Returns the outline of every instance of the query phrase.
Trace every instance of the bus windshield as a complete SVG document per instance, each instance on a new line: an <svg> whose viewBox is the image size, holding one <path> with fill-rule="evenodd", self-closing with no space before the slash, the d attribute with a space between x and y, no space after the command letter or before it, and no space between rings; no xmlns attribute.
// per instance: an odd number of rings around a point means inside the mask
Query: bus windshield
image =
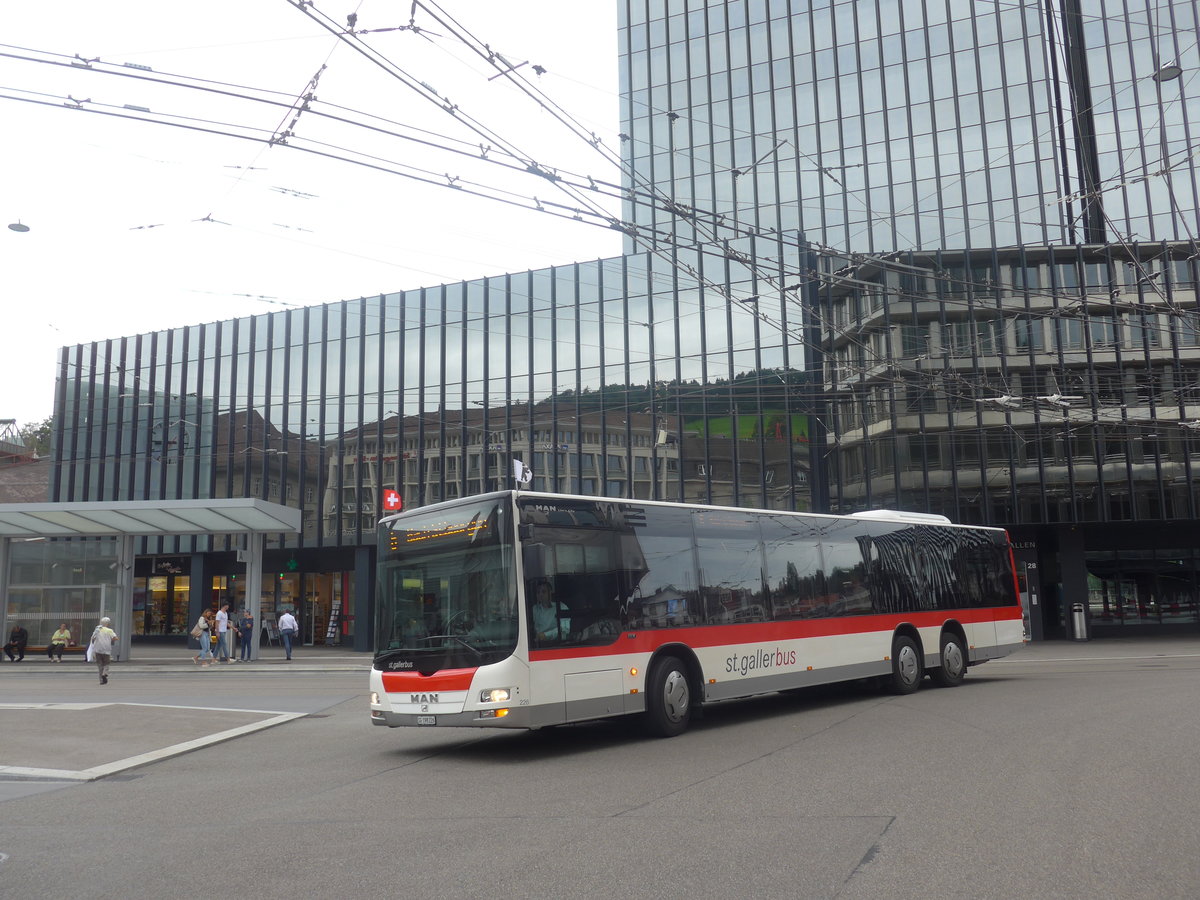
<svg viewBox="0 0 1200 900"><path fill-rule="evenodd" d="M376 662L395 661L397 665L422 671L481 665L503 659L512 653L517 643L518 623L511 520L507 498L476 498L459 506L427 513L418 511L380 524L380 559L376 641Z"/></svg>

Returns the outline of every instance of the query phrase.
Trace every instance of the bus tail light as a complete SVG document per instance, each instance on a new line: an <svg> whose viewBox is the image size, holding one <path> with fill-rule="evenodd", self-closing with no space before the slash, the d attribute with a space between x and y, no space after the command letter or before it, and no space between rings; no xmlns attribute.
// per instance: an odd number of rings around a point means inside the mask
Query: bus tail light
<svg viewBox="0 0 1200 900"><path fill-rule="evenodd" d="M508 702L511 697L511 689L506 688L500 689L487 689L482 691L480 697L480 702L485 703L493 703Z"/></svg>

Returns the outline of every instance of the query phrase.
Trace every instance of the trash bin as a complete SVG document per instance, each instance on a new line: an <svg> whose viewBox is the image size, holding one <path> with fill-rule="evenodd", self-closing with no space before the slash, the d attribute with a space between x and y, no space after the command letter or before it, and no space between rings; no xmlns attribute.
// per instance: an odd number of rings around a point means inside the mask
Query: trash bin
<svg viewBox="0 0 1200 900"><path fill-rule="evenodd" d="M1072 635L1074 640L1080 641L1084 641L1088 640L1086 616L1084 604L1080 603L1076 603L1072 605Z"/></svg>

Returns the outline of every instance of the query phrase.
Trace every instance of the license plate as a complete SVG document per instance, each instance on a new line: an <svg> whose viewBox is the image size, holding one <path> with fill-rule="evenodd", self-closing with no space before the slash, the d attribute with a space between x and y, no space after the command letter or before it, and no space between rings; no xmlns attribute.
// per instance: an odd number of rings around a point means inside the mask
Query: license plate
<svg viewBox="0 0 1200 900"><path fill-rule="evenodd" d="M418 715L416 721L418 726L427 725L436 725L436 716L428 715Z"/></svg>

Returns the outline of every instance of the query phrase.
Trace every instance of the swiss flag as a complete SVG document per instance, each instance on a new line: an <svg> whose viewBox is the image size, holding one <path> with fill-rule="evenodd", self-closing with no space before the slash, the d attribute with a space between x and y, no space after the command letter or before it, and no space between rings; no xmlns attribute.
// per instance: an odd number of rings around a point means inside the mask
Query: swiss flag
<svg viewBox="0 0 1200 900"><path fill-rule="evenodd" d="M385 489L383 492L382 503L383 509L391 511L397 511L402 509L402 498L400 493L393 489Z"/></svg>

